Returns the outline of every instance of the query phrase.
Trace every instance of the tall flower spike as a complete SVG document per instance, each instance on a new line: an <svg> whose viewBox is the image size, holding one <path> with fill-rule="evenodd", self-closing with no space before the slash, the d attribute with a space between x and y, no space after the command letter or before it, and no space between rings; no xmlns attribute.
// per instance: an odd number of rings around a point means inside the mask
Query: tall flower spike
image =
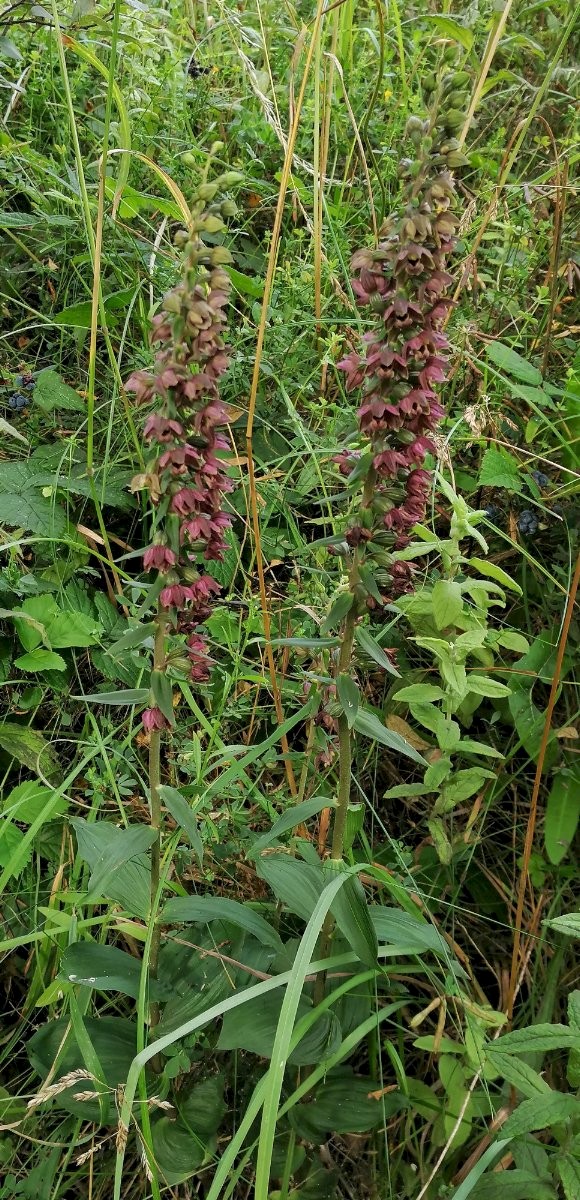
<svg viewBox="0 0 580 1200"><path fill-rule="evenodd" d="M222 504L232 486L219 455L230 446L225 430L228 415L219 397L218 380L229 364L224 338L230 279L223 266L231 259L225 247L205 244L204 235L215 235L225 228L221 215L231 215L231 202L213 203L219 188L236 182L240 177L232 171L211 184L204 180L194 200L190 230L179 230L174 242L183 251L183 275L180 283L167 293L153 322L152 342L158 346L152 371L136 371L125 385L139 404L150 408L142 429L146 452L145 471L133 480L132 491L147 489L154 512L153 541L144 553L144 569L162 576L160 602L163 618L187 635L192 678L200 682L210 677L206 642L199 628L211 612L211 604L221 587L206 571L205 563L222 560L231 519ZM162 728L162 715L156 707L143 713L145 729Z"/></svg>
<svg viewBox="0 0 580 1200"><path fill-rule="evenodd" d="M376 325L363 336L363 346L352 350L338 366L345 373L347 389L362 392L358 412L359 450L345 450L334 460L355 487L365 486L360 509L345 534L349 547L365 546L364 558L372 558L381 569L378 578L385 602L412 588L412 568L392 555L408 545L410 531L424 516L432 475L423 466L427 454L435 450L433 435L444 413L435 388L446 379L448 346L444 325L452 301L446 296L452 279L446 267L454 249L457 219L451 210L456 195L452 170L466 162L455 135L462 123L466 99L463 89L470 79L466 72L444 69L436 79L433 75L424 82L430 112L427 120L411 117L405 130L416 157L403 159L400 164L403 193L400 207L385 220L378 248L358 250L351 261L356 274L352 284L358 304L371 310ZM359 600L373 607L378 601L358 582Z"/></svg>

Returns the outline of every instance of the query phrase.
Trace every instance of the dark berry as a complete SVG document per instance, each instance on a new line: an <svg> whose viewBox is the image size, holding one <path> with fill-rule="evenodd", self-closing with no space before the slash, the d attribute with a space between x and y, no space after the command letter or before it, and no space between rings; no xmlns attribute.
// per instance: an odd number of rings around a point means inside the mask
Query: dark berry
<svg viewBox="0 0 580 1200"><path fill-rule="evenodd" d="M544 488L548 487L550 481L548 476L544 473L540 471L532 471L531 475L534 480L539 488Z"/></svg>
<svg viewBox="0 0 580 1200"><path fill-rule="evenodd" d="M526 509L521 512L518 518L518 527L521 534L525 536L533 536L536 532L538 528L538 520L535 513L531 510Z"/></svg>
<svg viewBox="0 0 580 1200"><path fill-rule="evenodd" d="M489 504L485 510L486 515L491 522L497 524L499 519L501 515L498 506L494 504Z"/></svg>
<svg viewBox="0 0 580 1200"><path fill-rule="evenodd" d="M20 410L26 407L29 402L27 397L20 393L14 393L8 400L9 407L14 410Z"/></svg>

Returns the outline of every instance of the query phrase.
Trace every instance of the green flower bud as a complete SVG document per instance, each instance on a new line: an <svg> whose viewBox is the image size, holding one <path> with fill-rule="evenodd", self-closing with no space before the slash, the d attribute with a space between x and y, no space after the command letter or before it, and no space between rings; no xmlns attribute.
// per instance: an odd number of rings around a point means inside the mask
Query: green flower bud
<svg viewBox="0 0 580 1200"><path fill-rule="evenodd" d="M216 182L221 190L231 187L241 182L244 177L242 173L234 170L226 172L217 178Z"/></svg>
<svg viewBox="0 0 580 1200"><path fill-rule="evenodd" d="M204 183L199 186L195 194L195 199L207 202L213 201L218 191L218 186L216 182L211 183Z"/></svg>
<svg viewBox="0 0 580 1200"><path fill-rule="evenodd" d="M233 200L227 199L222 202L220 209L221 213L224 218L231 218L236 216L238 211L237 206Z"/></svg>
<svg viewBox="0 0 580 1200"><path fill-rule="evenodd" d="M447 165L451 171L470 164L469 159L465 154L458 150L454 150L447 155Z"/></svg>

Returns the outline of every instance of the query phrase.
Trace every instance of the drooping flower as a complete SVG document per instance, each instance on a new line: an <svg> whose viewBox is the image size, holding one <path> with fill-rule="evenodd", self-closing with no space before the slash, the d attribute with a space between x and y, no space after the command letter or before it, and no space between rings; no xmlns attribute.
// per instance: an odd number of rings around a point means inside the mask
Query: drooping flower
<svg viewBox="0 0 580 1200"><path fill-rule="evenodd" d="M425 456L435 450L433 435L444 413L435 388L446 379L448 347L444 326L452 303L446 293L453 279L446 267L454 249L457 220L451 210L456 195L452 170L465 162L456 138L461 90L469 80L465 72L445 70L429 83L430 113L426 121L411 116L406 129L416 156L399 164L403 188L401 206L386 219L377 248L357 250L351 261L357 277L351 282L359 306L368 308L374 320L373 328L364 334L361 346L352 348L339 365L345 375L346 390L362 393L358 413L359 440L356 449L350 447L334 458L342 475L353 475L352 486L364 490L361 505L344 534L348 545L359 548L359 561L379 561L385 602L412 588L412 567L396 560L396 553L408 544L412 527L424 518L432 477L424 468ZM367 593L367 604L372 608L378 602ZM360 454L368 465L361 471Z"/></svg>
<svg viewBox="0 0 580 1200"><path fill-rule="evenodd" d="M218 394L218 380L229 364L224 338L230 279L223 266L231 257L222 245L207 245L205 234L215 235L225 228L221 215L229 206L213 202L220 186L228 186L240 177L230 172L213 183L203 182L194 202L190 230L180 230L174 240L183 253L183 278L165 297L160 311L153 319L152 342L158 347L151 371L136 370L126 384L140 406L149 406L142 433L146 448L144 471L133 480L132 490L147 489L154 512L154 543L144 552L144 569L158 571L164 578L159 600L166 618L179 631L190 633L187 645L193 679L204 682L209 676L209 665L204 638L197 627L205 621L221 585L205 573L202 563L223 560L231 517L223 506L225 497L232 487L222 455L230 446L226 432L227 412ZM143 714L143 723L148 730L164 728L165 717L153 706Z"/></svg>

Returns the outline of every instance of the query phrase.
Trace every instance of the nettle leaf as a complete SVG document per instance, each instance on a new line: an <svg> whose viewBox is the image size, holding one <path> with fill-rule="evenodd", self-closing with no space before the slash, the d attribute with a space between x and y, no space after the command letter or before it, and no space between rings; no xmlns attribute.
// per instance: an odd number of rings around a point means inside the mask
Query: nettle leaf
<svg viewBox="0 0 580 1200"><path fill-rule="evenodd" d="M20 641L25 650L29 651L39 646L42 641L47 641L46 626L59 612L58 605L52 596L48 595L31 596L25 600L20 609L15 611L12 618Z"/></svg>
<svg viewBox="0 0 580 1200"><path fill-rule="evenodd" d="M358 711L360 695L358 688L352 677L344 673L340 673L337 678L337 694L340 705L345 716L349 729L352 729Z"/></svg>
<svg viewBox="0 0 580 1200"><path fill-rule="evenodd" d="M226 922L244 930L264 945L279 949L281 945L280 938L276 931L266 920L247 905L223 897L201 896L173 897L168 901L163 911L163 921L171 923L184 923L205 924L215 920Z"/></svg>
<svg viewBox="0 0 580 1200"><path fill-rule="evenodd" d="M76 391L63 381L60 375L54 369L46 368L37 375L33 396L34 400L45 412L50 412L56 409L84 413L86 409L86 402L82 400Z"/></svg>
<svg viewBox="0 0 580 1200"><path fill-rule="evenodd" d="M527 1099L551 1094L551 1088L544 1078L523 1059L519 1059L512 1055L494 1049L491 1061L493 1067L505 1081L522 1093Z"/></svg>
<svg viewBox="0 0 580 1200"><path fill-rule="evenodd" d="M26 672L35 673L40 673L44 671L62 671L66 670L66 661L58 653L41 648L37 648L32 651L21 656L14 661L14 665L19 669Z"/></svg>
<svg viewBox="0 0 580 1200"><path fill-rule="evenodd" d="M54 790L35 780L30 780L17 785L6 797L2 803L2 813L21 824L31 825L43 812L48 802L53 799ZM65 797L61 795L51 807L50 820L54 819L64 814L68 809L68 802Z"/></svg>
<svg viewBox="0 0 580 1200"><path fill-rule="evenodd" d="M470 1200L498 1200L498 1186L501 1193L501 1200L556 1200L556 1194L552 1184L539 1180L536 1175L524 1170L515 1169L501 1172L501 1182L495 1172L483 1176L475 1185L469 1194Z"/></svg>
<svg viewBox="0 0 580 1200"><path fill-rule="evenodd" d="M60 766L56 754L40 733L29 727L10 722L3 722L0 726L0 748L36 774L49 780L54 779L60 775Z"/></svg>
<svg viewBox="0 0 580 1200"><path fill-rule="evenodd" d="M82 612L70 611L59 611L50 621L47 625L46 632L51 648L55 649L70 648L84 648L97 644L103 632L102 627L96 619Z"/></svg>
<svg viewBox="0 0 580 1200"><path fill-rule="evenodd" d="M574 1157L570 1154L565 1154L556 1158L556 1169L563 1187L565 1200L576 1200L580 1195L580 1163L579 1159Z"/></svg>
<svg viewBox="0 0 580 1200"><path fill-rule="evenodd" d="M551 1091L549 1095L545 1094L525 1100L519 1106L510 1116L502 1129L502 1135L506 1137L517 1137L538 1130L549 1128L555 1125L580 1116L580 1098L570 1094Z"/></svg>
<svg viewBox="0 0 580 1200"><path fill-rule="evenodd" d="M580 938L580 912L564 914L555 918L548 919L542 922L543 925L569 937Z"/></svg>
<svg viewBox="0 0 580 1200"><path fill-rule="evenodd" d="M495 1041L486 1047L486 1053L491 1057L497 1051L513 1054L523 1054L547 1051L560 1051L570 1049L580 1049L580 1030L575 1030L565 1025L557 1023L541 1023L528 1028L520 1029L502 1035Z"/></svg>
<svg viewBox="0 0 580 1200"><path fill-rule="evenodd" d="M562 770L554 777L546 805L544 824L544 844L549 861L554 865L558 865L567 855L576 832L580 818L580 771Z"/></svg>
<svg viewBox="0 0 580 1200"><path fill-rule="evenodd" d="M8 527L19 528L39 536L57 540L66 533L69 526L69 522L62 508L53 501L30 489L22 493L10 493L0 488L1 498L2 523Z"/></svg>
<svg viewBox="0 0 580 1200"><path fill-rule="evenodd" d="M542 384L542 375L540 371L510 347L501 342L494 340L486 347L486 355L489 360L503 371L524 383L538 386Z"/></svg>
<svg viewBox="0 0 580 1200"><path fill-rule="evenodd" d="M522 491L522 483L517 460L507 451L490 446L485 452L481 465L478 483L480 487L504 488L517 493Z"/></svg>
<svg viewBox="0 0 580 1200"><path fill-rule="evenodd" d="M9 820L0 818L0 866L4 869L13 864L16 855L20 848L24 838L23 832ZM13 876L19 876L29 861L32 854L32 845L29 845L22 855L18 868L13 870Z"/></svg>
<svg viewBox="0 0 580 1200"><path fill-rule="evenodd" d="M442 579L435 583L432 593L432 610L436 627L440 630L455 625L463 610L463 599L460 585L456 582Z"/></svg>

